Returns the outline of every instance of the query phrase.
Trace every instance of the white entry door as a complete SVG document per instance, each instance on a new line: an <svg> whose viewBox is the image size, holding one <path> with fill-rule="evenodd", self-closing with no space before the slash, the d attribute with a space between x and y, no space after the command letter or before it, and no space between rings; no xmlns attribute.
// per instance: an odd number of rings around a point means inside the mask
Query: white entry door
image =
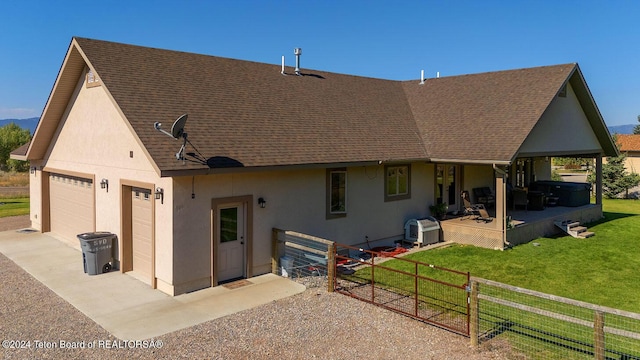
<svg viewBox="0 0 640 360"><path fill-rule="evenodd" d="M245 220L244 207L242 203L236 203L236 204L221 206L217 209L217 248L218 252L217 257L217 273L218 282L223 282L227 280L245 277Z"/></svg>

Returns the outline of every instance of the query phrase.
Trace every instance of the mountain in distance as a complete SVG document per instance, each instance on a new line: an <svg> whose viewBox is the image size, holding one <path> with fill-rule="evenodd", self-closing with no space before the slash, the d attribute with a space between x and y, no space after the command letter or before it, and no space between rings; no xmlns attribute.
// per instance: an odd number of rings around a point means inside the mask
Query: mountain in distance
<svg viewBox="0 0 640 360"><path fill-rule="evenodd" d="M22 128L27 129L29 129L30 133L33 135L36 127L38 123L39 119L38 117L33 117L35 118L19 119L0 119L0 127L7 125L11 123L15 123L16 124Z"/></svg>
<svg viewBox="0 0 640 360"><path fill-rule="evenodd" d="M612 134L633 134L633 130L636 125L632 124L626 124L624 125L608 126L609 132Z"/></svg>

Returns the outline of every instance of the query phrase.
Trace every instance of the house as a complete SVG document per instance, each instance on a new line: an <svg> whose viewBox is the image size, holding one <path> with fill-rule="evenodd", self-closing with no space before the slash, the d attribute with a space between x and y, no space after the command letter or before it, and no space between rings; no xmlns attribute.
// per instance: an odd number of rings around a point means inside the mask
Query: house
<svg viewBox="0 0 640 360"><path fill-rule="evenodd" d="M168 294L175 295L212 286L227 280L271 272L272 228L289 229L347 244L402 238L404 221L429 215L428 205L447 202L450 211L461 210L460 191L488 185L496 194L495 220L483 231L500 247L507 242L507 182L522 187L537 179L551 179L549 156L576 156L596 158L600 172L602 156L616 155L616 149L577 64L570 64L410 81L391 81L245 61L73 37L31 143L13 156L31 163L31 226L78 247L77 233L106 230L117 235L117 268ZM600 191L591 212L602 217Z"/></svg>
<svg viewBox="0 0 640 360"><path fill-rule="evenodd" d="M617 134L616 137L617 143L619 147L619 151L626 155L625 162L625 168L627 172L632 173L640 174L640 135L636 134ZM630 189L626 192L625 196L633 198L640 198L640 185ZM603 160L606 164L606 159Z"/></svg>
<svg viewBox="0 0 640 360"><path fill-rule="evenodd" d="M619 151L626 154L625 169L630 173L640 173L640 135L634 134L616 134L617 142L619 145Z"/></svg>

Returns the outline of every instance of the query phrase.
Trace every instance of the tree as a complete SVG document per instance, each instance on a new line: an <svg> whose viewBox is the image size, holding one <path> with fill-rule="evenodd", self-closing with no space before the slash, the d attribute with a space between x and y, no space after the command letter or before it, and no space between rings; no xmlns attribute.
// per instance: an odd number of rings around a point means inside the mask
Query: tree
<svg viewBox="0 0 640 360"><path fill-rule="evenodd" d="M20 171L24 171L28 170L28 162L22 161L18 161L10 159L10 153L17 148L29 142L31 138L30 132L28 129L24 129L14 123L11 123L4 126L0 127L0 170Z"/></svg>
<svg viewBox="0 0 640 360"><path fill-rule="evenodd" d="M609 198L617 198L621 193L625 193L624 197L628 199L628 189L640 185L640 176L636 173L628 173L625 168L626 153L620 153L620 155L616 157L607 157L606 163L602 165L602 185L603 195ZM595 183L595 174L590 174L587 180L591 183ZM614 135L614 142L616 139ZM616 141L617 146L619 146Z"/></svg>
<svg viewBox="0 0 640 360"><path fill-rule="evenodd" d="M640 124L639 124L635 126L633 130L633 134L640 134ZM639 114L637 118L638 122L640 122L640 116Z"/></svg>

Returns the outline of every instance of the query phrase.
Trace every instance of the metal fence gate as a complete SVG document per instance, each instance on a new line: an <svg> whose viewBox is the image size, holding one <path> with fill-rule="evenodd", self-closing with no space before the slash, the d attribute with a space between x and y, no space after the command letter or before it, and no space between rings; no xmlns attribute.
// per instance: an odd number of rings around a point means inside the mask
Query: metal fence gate
<svg viewBox="0 0 640 360"><path fill-rule="evenodd" d="M336 243L334 252L335 265L334 291L371 303L450 330L469 337L469 284L470 274L394 256L393 248L382 252L375 252ZM397 260L388 263L390 259Z"/></svg>

